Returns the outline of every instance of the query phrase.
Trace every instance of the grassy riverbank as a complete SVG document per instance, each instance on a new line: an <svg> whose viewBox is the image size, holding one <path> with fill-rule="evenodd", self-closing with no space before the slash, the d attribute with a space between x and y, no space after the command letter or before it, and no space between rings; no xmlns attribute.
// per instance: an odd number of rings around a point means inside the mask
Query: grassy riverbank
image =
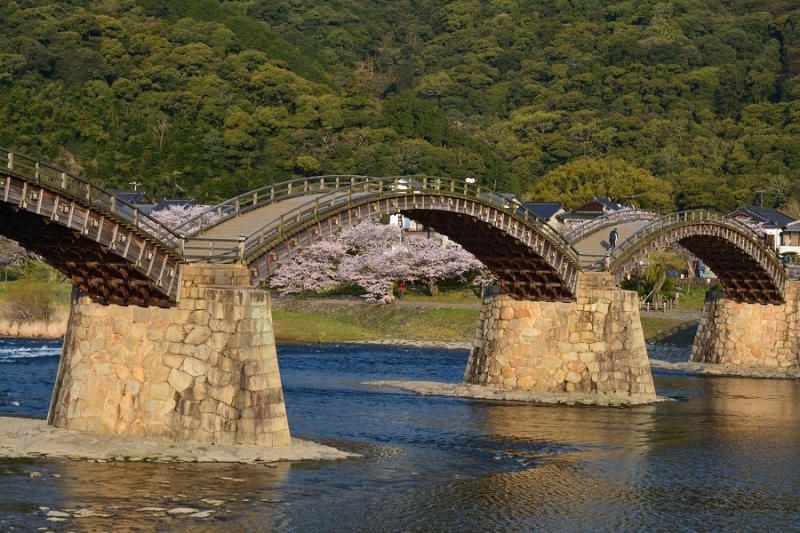
<svg viewBox="0 0 800 533"><path fill-rule="evenodd" d="M21 280L0 283L0 336L11 337L38 338L57 339L65 335L69 312L70 294L73 287L68 283L53 283L45 281L33 281Z"/></svg>
<svg viewBox="0 0 800 533"><path fill-rule="evenodd" d="M426 295L423 288L411 286L403 299L392 304L371 303L357 297L311 298L303 300L273 297L273 316L275 335L277 342L339 342L388 339L401 339L419 341L470 342L473 338L479 315L480 300L474 291L467 289L445 289L435 298ZM55 285L54 313L49 321L24 321L7 318L3 311L9 306L8 298L20 286L10 283L0 283L0 337L61 338L66 330L70 284ZM692 340L693 328L685 313L649 313L641 319L646 339L683 344ZM697 290L690 296L681 298L682 310L700 310L705 295Z"/></svg>
<svg viewBox="0 0 800 533"><path fill-rule="evenodd" d="M430 297L426 300L407 299L391 304L366 303L357 298L312 298L301 300L274 298L273 303L273 318L276 339L280 342L342 342L363 340L398 339L425 341L469 342L473 339L479 316L479 300L467 303L459 298L445 297L444 301ZM675 344L691 344L696 326L696 316L702 304L701 299L698 308L674 312L661 313L651 312L641 318L645 339L650 342L657 341Z"/></svg>
<svg viewBox="0 0 800 533"><path fill-rule="evenodd" d="M308 299L304 300L278 300L273 303L273 318L276 340L288 342L341 342L361 340L396 339L455 342L472 340L479 315L478 305L467 307L427 307L411 304L385 304L371 303L355 300Z"/></svg>

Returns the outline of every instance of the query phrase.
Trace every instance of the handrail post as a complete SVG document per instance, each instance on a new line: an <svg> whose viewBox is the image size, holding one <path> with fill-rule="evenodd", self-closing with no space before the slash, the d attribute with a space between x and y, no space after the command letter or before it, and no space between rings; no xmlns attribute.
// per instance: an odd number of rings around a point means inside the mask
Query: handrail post
<svg viewBox="0 0 800 533"><path fill-rule="evenodd" d="M239 234L238 237L238 245L239 261L243 263L244 261L245 247L245 243L247 236L244 234Z"/></svg>
<svg viewBox="0 0 800 533"><path fill-rule="evenodd" d="M138 208L134 208L134 219L133 221L135 226L139 227L139 210Z"/></svg>

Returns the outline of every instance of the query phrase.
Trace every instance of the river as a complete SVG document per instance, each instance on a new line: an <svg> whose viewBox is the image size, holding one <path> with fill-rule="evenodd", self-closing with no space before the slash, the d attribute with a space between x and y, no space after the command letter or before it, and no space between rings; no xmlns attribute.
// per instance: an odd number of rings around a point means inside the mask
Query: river
<svg viewBox="0 0 800 533"><path fill-rule="evenodd" d="M466 351L335 344L331 345L282 345L278 353L292 435L361 454L359 458L331 462L313 461L265 466L92 462L49 459L0 461L0 532L45 529L56 531L401 532L557 532L800 531L800 383L796 380L764 380L699 376L661 372L655 374L657 391L676 401L637 408L602 408L530 405L419 395L361 384L365 381L411 379L455 382L461 379L467 359ZM45 418L57 367L60 342L0 339L0 414ZM46 522L46 509L89 509L100 516ZM214 511L208 518L180 518L157 511L181 506Z"/></svg>

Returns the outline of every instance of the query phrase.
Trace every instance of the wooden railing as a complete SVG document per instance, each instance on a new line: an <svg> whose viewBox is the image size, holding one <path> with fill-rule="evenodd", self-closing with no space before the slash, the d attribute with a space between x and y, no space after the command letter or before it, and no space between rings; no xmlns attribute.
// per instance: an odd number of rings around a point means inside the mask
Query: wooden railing
<svg viewBox="0 0 800 533"><path fill-rule="evenodd" d="M777 253L761 235L748 226L734 219L722 214L703 210L691 210L670 214L659 219L641 229L618 245L613 252L609 254L608 263L614 265L639 246L642 241L648 240L653 236L678 227L696 224L708 223L729 228L745 236L754 243L760 244L759 248L763 251L774 267L779 268L783 267L781 260Z"/></svg>
<svg viewBox="0 0 800 533"><path fill-rule="evenodd" d="M351 175L332 175L303 178L266 186L243 194L219 204L210 207L201 213L177 226L175 230L190 238L203 232L220 223L254 209L290 198L304 196L320 194L325 192L353 186L376 178L367 176Z"/></svg>
<svg viewBox="0 0 800 533"><path fill-rule="evenodd" d="M554 245L562 250L565 256L579 266L579 258L573 248L551 227L520 204L484 187L454 179L423 176L402 176L404 177L373 178L318 196L304 204L270 220L236 239L217 239L205 238L199 235L187 239L185 255L188 260L219 262L245 261L258 247L281 237L300 225L306 225L324 218L327 213L343 210L377 200L420 194L438 194L444 196L471 199L506 212L533 228Z"/></svg>
<svg viewBox="0 0 800 533"><path fill-rule="evenodd" d="M144 236L156 241L172 254L179 255L180 238L177 233L160 222L142 212L136 207L111 193L92 184L88 180L44 162L4 148L0 148L0 165L29 182L50 190L87 206L92 207L124 224L138 228Z"/></svg>
<svg viewBox="0 0 800 533"><path fill-rule="evenodd" d="M563 234L564 239L571 244L581 240L587 236L605 228L624 223L638 221L656 220L665 214L653 211L636 209L624 209L588 221L580 224L574 227Z"/></svg>

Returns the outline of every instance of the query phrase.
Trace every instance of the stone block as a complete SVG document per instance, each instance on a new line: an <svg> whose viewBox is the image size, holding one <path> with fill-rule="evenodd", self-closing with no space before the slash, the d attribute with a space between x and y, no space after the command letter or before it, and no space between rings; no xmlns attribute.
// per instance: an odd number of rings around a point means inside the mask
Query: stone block
<svg viewBox="0 0 800 533"><path fill-rule="evenodd" d="M212 332L208 326L194 325L185 337L185 343L194 346L198 346L205 343L211 336Z"/></svg>
<svg viewBox="0 0 800 533"><path fill-rule="evenodd" d="M233 404L235 399L241 390L238 386L238 384L231 384L223 387L209 387L208 392L209 396L223 403L231 405Z"/></svg>
<svg viewBox="0 0 800 533"><path fill-rule="evenodd" d="M156 364L154 365L147 365L151 367L149 374L148 379L151 382L155 382L166 383L167 380L171 371L170 368L163 365Z"/></svg>
<svg viewBox="0 0 800 533"><path fill-rule="evenodd" d="M181 368L184 372L191 376L198 376L205 375L209 371L210 367L208 363L192 357L186 357Z"/></svg>
<svg viewBox="0 0 800 533"><path fill-rule="evenodd" d="M154 400L164 401L172 398L173 394L173 391L169 384L165 382L150 382L146 388L147 399Z"/></svg>
<svg viewBox="0 0 800 533"><path fill-rule="evenodd" d="M181 393L189 387L194 381L193 377L175 368L173 368L170 372L167 382L176 392Z"/></svg>

